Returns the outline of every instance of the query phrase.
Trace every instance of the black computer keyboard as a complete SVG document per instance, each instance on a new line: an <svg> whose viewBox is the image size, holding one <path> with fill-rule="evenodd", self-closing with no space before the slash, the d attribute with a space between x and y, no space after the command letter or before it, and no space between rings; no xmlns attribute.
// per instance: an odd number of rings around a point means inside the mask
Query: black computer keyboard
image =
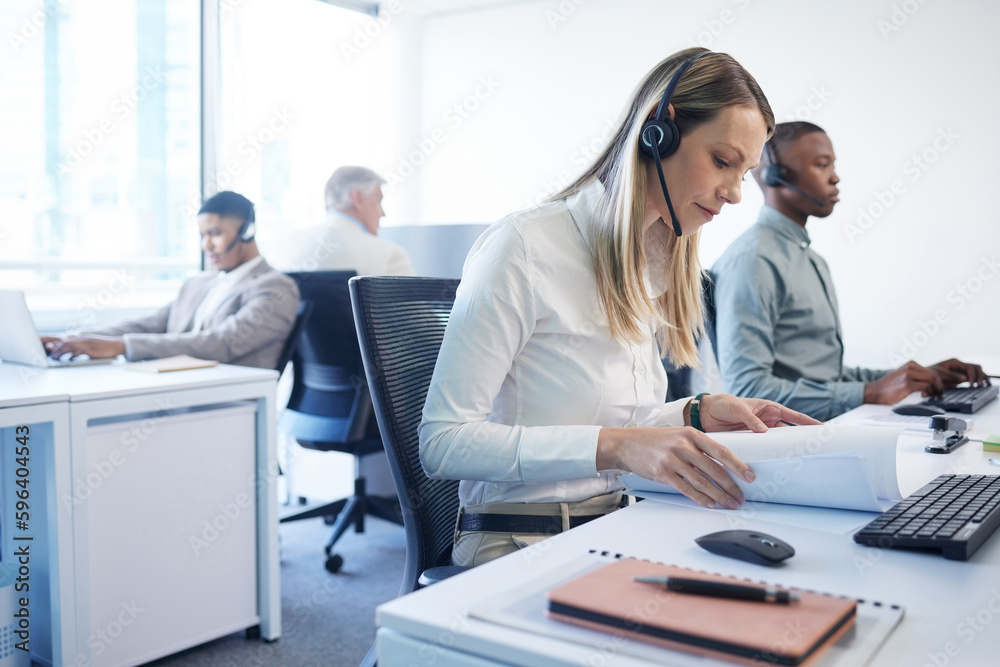
<svg viewBox="0 0 1000 667"><path fill-rule="evenodd" d="M1000 392L1000 386L993 385L973 388L955 388L947 390L940 396L927 399L922 404L937 406L949 412L958 412L968 414L972 414L996 398Z"/></svg>
<svg viewBox="0 0 1000 667"><path fill-rule="evenodd" d="M942 474L869 523L854 535L854 542L885 548L910 548L940 551L947 560L967 560L1000 525L1000 475L974 475Z"/></svg>

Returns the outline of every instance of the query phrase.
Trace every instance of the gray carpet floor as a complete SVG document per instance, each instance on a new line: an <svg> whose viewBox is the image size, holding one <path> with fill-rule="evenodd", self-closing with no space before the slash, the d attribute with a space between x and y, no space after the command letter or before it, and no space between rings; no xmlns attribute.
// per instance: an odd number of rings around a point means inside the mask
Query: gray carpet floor
<svg viewBox="0 0 1000 667"><path fill-rule="evenodd" d="M236 633L148 664L157 667L272 667L324 667L357 666L365 656L375 637L374 609L381 603L396 598L405 560L405 539L402 526L372 518L366 519L365 532L360 535L349 530L334 548L345 560L342 571L334 576L324 569L324 545L330 529L318 518L281 525L281 585L283 633L279 641L271 643L246 639L244 632Z"/></svg>

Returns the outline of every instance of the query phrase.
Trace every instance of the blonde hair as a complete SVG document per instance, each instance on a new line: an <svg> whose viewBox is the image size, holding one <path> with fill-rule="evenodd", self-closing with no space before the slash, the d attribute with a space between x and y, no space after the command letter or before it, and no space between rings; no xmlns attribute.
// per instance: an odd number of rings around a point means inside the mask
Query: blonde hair
<svg viewBox="0 0 1000 667"><path fill-rule="evenodd" d="M621 342L638 342L645 336L641 323L651 318L661 323L657 336L663 354L679 365L698 367L697 341L704 332L701 286L702 272L697 253L700 233L678 238L669 233L668 290L653 301L646 291L644 278L647 262L643 241L649 157L639 150L641 128L655 110L671 78L685 61L706 49L692 47L669 56L649 71L633 92L615 134L597 159L576 181L551 197L550 201L566 199L597 179L605 185L605 192L598 205L595 224L590 227L597 291L613 337ZM742 105L759 109L765 121L769 138L774 129L774 116L768 102L754 78L727 53L711 53L697 59L678 82L670 101L674 108L674 119L681 136L710 121L724 108Z"/></svg>

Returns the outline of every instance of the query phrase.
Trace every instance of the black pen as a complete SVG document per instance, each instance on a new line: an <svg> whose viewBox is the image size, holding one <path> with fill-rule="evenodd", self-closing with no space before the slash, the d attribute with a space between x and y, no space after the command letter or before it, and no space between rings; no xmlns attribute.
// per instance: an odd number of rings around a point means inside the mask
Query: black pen
<svg viewBox="0 0 1000 667"><path fill-rule="evenodd" d="M781 419L779 419L780 422L786 425L791 426L797 426L797 424L792 423L788 421Z"/></svg>
<svg viewBox="0 0 1000 667"><path fill-rule="evenodd" d="M695 579L672 577L634 577L634 581L661 585L674 592L705 596L763 602L773 602L779 604L785 604L799 599L797 595L783 590Z"/></svg>

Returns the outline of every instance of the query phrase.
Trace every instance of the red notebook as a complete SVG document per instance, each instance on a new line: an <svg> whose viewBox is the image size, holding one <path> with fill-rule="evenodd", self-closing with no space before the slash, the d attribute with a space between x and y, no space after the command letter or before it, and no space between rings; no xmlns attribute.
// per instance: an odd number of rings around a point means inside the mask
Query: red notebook
<svg viewBox="0 0 1000 667"><path fill-rule="evenodd" d="M796 590L801 599L786 604L729 599L672 592L661 586L633 581L636 576L673 576L751 585L758 583L645 561L623 559L609 564L550 591L548 595L548 614L556 619L681 650L752 665L805 665L833 643L854 624L857 600L847 598Z"/></svg>

